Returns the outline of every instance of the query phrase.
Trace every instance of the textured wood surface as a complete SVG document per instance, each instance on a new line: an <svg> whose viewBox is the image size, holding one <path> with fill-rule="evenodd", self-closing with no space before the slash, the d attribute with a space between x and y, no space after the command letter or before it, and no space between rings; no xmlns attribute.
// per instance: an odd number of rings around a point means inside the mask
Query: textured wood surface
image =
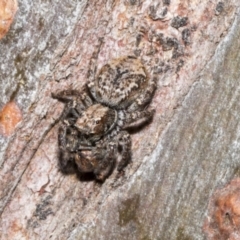
<svg viewBox="0 0 240 240"><path fill-rule="evenodd" d="M147 1L71 1L65 2L28 1L24 0L19 3L19 8L10 31L0 42L0 60L1 64L0 79L0 134L0 200L0 229L1 239L155 239L167 240L215 239L211 231L217 231L217 222L214 226L214 208L211 203L215 191L222 188L233 179L239 176L239 112L240 108L239 79L240 21L239 0L221 1ZM133 162L127 167L124 176L117 178L115 173L102 184L91 181L83 181L74 175L65 176L57 169L57 138L58 118L63 108L61 104L50 97L50 92L71 87L79 90L86 81L89 61L99 43L99 37L105 42L101 47L98 62L99 68L111 59L127 55L135 55L139 57L148 70L151 77L154 70L159 74L158 89L151 105L157 109L152 123L133 135ZM11 122L17 119L18 125L11 125L10 130L6 132L6 116ZM5 114L10 105L14 114Z"/></svg>

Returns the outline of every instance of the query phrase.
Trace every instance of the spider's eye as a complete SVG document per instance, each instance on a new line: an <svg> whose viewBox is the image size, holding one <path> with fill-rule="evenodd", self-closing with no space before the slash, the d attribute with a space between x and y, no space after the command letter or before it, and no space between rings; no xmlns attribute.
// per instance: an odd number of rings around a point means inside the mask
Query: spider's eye
<svg viewBox="0 0 240 240"><path fill-rule="evenodd" d="M96 120L95 123L98 124L101 122L98 120Z"/></svg>

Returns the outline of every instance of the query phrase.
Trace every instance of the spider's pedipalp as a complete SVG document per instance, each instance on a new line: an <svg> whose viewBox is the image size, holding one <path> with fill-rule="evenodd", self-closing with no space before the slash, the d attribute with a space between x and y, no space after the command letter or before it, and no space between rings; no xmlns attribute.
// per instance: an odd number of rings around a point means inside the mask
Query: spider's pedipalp
<svg viewBox="0 0 240 240"><path fill-rule="evenodd" d="M112 172L115 165L117 156L116 151L117 151L117 147L116 143L112 142L106 142L105 141L104 146L98 146L101 148L96 148L96 150L95 155L98 156L98 164L96 168L94 169L94 173L96 177L99 181L104 181L111 173Z"/></svg>

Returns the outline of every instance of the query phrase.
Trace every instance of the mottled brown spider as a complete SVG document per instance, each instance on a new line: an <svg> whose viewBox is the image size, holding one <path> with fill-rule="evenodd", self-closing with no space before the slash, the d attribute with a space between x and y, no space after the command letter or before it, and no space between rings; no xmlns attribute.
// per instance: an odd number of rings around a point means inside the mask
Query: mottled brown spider
<svg viewBox="0 0 240 240"><path fill-rule="evenodd" d="M81 173L93 172L98 180L103 181L110 175L117 163L117 171L122 171L129 162L131 158L131 139L128 130L131 128L136 128L148 122L152 117L154 113L154 109L148 109L156 88L156 77L150 79L141 61L134 57L129 56L114 60L103 66L96 75L96 67L89 70L88 82L81 91L71 90L67 90L61 91L56 94L52 93L52 97L65 103L65 107L61 117L61 124L58 137L59 147L59 163L60 167L63 172L71 172L75 165Z"/></svg>

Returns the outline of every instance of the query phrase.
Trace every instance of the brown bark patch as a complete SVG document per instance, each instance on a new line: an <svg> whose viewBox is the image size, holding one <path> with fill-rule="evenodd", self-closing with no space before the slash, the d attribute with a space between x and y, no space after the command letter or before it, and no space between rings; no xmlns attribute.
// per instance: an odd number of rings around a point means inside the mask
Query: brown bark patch
<svg viewBox="0 0 240 240"><path fill-rule="evenodd" d="M208 236L212 240L225 240L227 239L236 240L240 239L240 178L234 180L228 185L222 189L218 190L214 195L210 203L209 210L209 215L205 223L204 229Z"/></svg>
<svg viewBox="0 0 240 240"><path fill-rule="evenodd" d="M16 126L22 119L22 115L21 111L15 102L10 102L6 104L0 112L0 134L6 136L10 136L13 132Z"/></svg>
<svg viewBox="0 0 240 240"><path fill-rule="evenodd" d="M15 14L17 10L17 0L0 0L0 39L5 36L5 35L8 31L13 20Z"/></svg>

